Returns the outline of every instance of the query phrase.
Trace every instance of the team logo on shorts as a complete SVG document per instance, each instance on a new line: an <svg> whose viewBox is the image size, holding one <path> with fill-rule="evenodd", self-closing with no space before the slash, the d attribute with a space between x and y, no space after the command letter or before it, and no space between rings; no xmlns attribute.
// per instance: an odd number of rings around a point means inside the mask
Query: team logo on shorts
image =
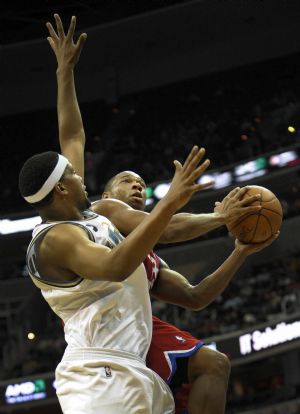
<svg viewBox="0 0 300 414"><path fill-rule="evenodd" d="M112 377L111 367L109 366L104 366L105 376L108 378Z"/></svg>
<svg viewBox="0 0 300 414"><path fill-rule="evenodd" d="M183 342L187 342L186 341L183 337L175 335L175 338L179 341L185 343Z"/></svg>

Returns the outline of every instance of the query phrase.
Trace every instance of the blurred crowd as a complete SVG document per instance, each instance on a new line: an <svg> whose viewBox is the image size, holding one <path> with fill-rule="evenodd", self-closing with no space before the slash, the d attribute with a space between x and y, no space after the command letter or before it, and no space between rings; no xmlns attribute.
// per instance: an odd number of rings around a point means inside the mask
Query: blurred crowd
<svg viewBox="0 0 300 414"><path fill-rule="evenodd" d="M133 169L143 176L148 183L171 178L172 160L176 158L182 160L192 145L197 144L206 147L208 156L212 159L212 168L220 167L295 144L300 135L300 59L299 55L207 77L125 98L112 107L100 102L81 105L87 136L86 169L86 183L91 196L98 194L106 181L120 170ZM206 338L246 328L300 311L300 251L291 251L285 255L256 266L247 274L233 280L222 296L207 308L198 313L188 311L153 300L153 313L200 338ZM25 159L34 153L49 150L58 150L56 112L52 110L1 119L0 128L1 136L8 137L3 148L0 166L0 214L24 211L27 207L18 194L17 183L18 172ZM7 360L0 379L30 375L54 370L65 348L62 323L46 308L42 312L35 306L36 313L23 319L33 320L36 314L42 315L42 319L36 329L36 336L32 339L16 336L12 340L15 347L6 348ZM273 376L263 383L258 383L255 387L238 380L232 382L229 395L230 414L237 413L245 405L250 406L256 400L272 403L295 397L299 391L286 388L280 376ZM286 218L298 215L300 210L300 186L296 183L281 200ZM0 265L0 280L28 277L26 264L22 261ZM284 414L300 414L299 404L294 406ZM206 237L226 235L226 229L221 229ZM275 410L261 414L278 414ZM20 322L20 329L28 328ZM279 400L274 400L275 390Z"/></svg>
<svg viewBox="0 0 300 414"><path fill-rule="evenodd" d="M142 175L147 182L153 182L171 178L173 159L182 160L192 145L197 144L205 147L212 162L212 168L217 168L295 144L300 135L298 129L300 117L300 55L272 62L265 62L249 67L165 87L122 99L112 110L112 116L110 124L110 139L114 144L111 151L95 159L93 149L90 154L90 160L94 160L94 188L99 188L103 182L120 170L133 169ZM108 157L110 162L102 162Z"/></svg>
<svg viewBox="0 0 300 414"><path fill-rule="evenodd" d="M212 167L216 168L260 155L264 153L291 145L295 142L299 134L297 130L300 118L299 71L286 77L282 75L287 67L293 72L290 66L284 62L283 67L271 71L268 64L260 64L255 67L239 69L225 74L220 74L182 84L170 86L135 97L123 104L128 115L120 126L118 133L118 146L115 150L114 157L119 170L125 169L129 166L140 172L148 182L169 178L172 160L176 158L182 159L192 145L197 144L205 147L212 162ZM254 78L253 71L257 72Z"/></svg>
<svg viewBox="0 0 300 414"><path fill-rule="evenodd" d="M62 356L66 346L64 338L62 321L54 314L40 296L38 291L26 306L16 317L15 324L17 327L10 335L8 341L4 344L3 353L3 368L0 374L0 379L13 378L54 371Z"/></svg>
<svg viewBox="0 0 300 414"><path fill-rule="evenodd" d="M254 266L249 274L245 274L240 278L235 278L221 296L205 309L200 312L194 312L155 301L153 303L153 313L162 319L172 323L184 330L192 332L197 338L206 338L247 328L265 322L273 322L276 318L300 311L300 252L290 252L289 254L279 258L273 258L269 261L258 266Z"/></svg>
<svg viewBox="0 0 300 414"><path fill-rule="evenodd" d="M123 98L112 107L102 102L95 102L81 105L87 139L86 154L86 183L91 196L98 194L106 181L114 174L123 169L133 169L143 176L147 182L154 182L170 178L173 171L172 161L176 158L182 160L194 143L205 147L212 162L212 168L216 168L263 154L267 152L295 144L299 137L300 123L300 54L273 61L260 63L255 65L181 83ZM26 206L18 195L17 182L18 172L25 159L35 153L47 150L58 150L56 110L49 110L2 118L0 125L1 136L7 137L0 166L0 213L25 210Z"/></svg>
<svg viewBox="0 0 300 414"><path fill-rule="evenodd" d="M283 401L292 401L298 397L300 389L299 387L285 384L283 375L277 374L268 376L262 380L256 381L243 381L236 379L232 379L230 382L228 396L228 406L231 407L227 410L227 414L241 413L247 406L247 410L260 406L270 406L273 408L264 408L258 411L257 414L300 414L300 401L289 402L288 405L283 406L279 403Z"/></svg>
<svg viewBox="0 0 300 414"><path fill-rule="evenodd" d="M4 263L1 263L0 270L0 281L5 280L12 280L20 278L28 277L28 273L25 261L25 256L24 259L20 261Z"/></svg>

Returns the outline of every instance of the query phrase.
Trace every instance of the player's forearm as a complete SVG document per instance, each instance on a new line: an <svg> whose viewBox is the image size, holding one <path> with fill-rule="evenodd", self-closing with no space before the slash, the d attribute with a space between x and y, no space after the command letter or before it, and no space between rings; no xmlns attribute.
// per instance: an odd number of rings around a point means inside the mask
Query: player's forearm
<svg viewBox="0 0 300 414"><path fill-rule="evenodd" d="M208 276L204 279L197 285L193 287L192 292L193 304L192 306L194 310L200 310L206 307L218 297L224 290L232 279L235 274L247 258L247 253L243 250L236 247L231 254L219 268L215 272Z"/></svg>
<svg viewBox="0 0 300 414"><path fill-rule="evenodd" d="M206 233L222 226L225 222L224 216L218 213L202 214L198 214L180 213L173 216L167 228L163 234L160 240L161 243L168 243L185 241L193 239L198 237Z"/></svg>
<svg viewBox="0 0 300 414"><path fill-rule="evenodd" d="M77 99L75 87L74 74L73 69L67 66L68 67L58 67L56 74L57 74L57 84L58 88L57 105L58 118L60 143L62 150L67 143L68 145L71 140L80 141L84 147L85 141L85 136L81 114Z"/></svg>

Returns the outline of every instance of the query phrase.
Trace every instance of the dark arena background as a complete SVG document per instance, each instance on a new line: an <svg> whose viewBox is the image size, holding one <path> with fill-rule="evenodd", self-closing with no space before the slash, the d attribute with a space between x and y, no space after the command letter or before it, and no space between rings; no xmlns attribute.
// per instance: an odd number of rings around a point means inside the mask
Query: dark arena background
<svg viewBox="0 0 300 414"><path fill-rule="evenodd" d="M268 249L251 257L238 273L222 296L201 312L192 312L153 301L153 313L203 339L206 343L231 357L232 367L226 413L231 414L300 414L300 408L300 65L300 0L158 0L42 1L18 2L11 0L0 4L0 134L1 138L0 193L0 413L61 414L55 394L54 370L64 351L63 328L30 280L25 265L25 254L32 228L39 220L18 194L17 177L23 162L32 154L47 150L58 150L58 132L56 110L55 60L47 43L46 20L53 20L53 13L58 12L67 24L72 14L77 16L78 32L87 31L88 39L76 71L77 93L82 112L87 138L86 167L86 184L92 201L100 194L106 180L119 171L131 168L147 180L147 209L151 209L166 192L173 172L172 159L183 159L193 144L204 146L212 163L202 180L214 178L215 185L194 197L185 210L196 213L213 211L215 201L222 199L232 188L249 184L262 185L272 190L282 202L284 217L280 238ZM195 282L212 272L232 250L233 240L224 227L192 242L156 248L160 255L170 264Z"/></svg>

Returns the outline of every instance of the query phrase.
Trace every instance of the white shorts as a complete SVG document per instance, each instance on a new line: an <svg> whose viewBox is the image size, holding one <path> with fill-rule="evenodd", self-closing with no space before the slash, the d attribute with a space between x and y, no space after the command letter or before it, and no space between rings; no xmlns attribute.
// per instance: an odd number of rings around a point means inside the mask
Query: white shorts
<svg viewBox="0 0 300 414"><path fill-rule="evenodd" d="M167 384L155 373L145 366L145 361L129 353L112 350L85 349L67 350L64 355L56 370L56 391L62 410L64 414L171 414L175 412L173 396Z"/></svg>

